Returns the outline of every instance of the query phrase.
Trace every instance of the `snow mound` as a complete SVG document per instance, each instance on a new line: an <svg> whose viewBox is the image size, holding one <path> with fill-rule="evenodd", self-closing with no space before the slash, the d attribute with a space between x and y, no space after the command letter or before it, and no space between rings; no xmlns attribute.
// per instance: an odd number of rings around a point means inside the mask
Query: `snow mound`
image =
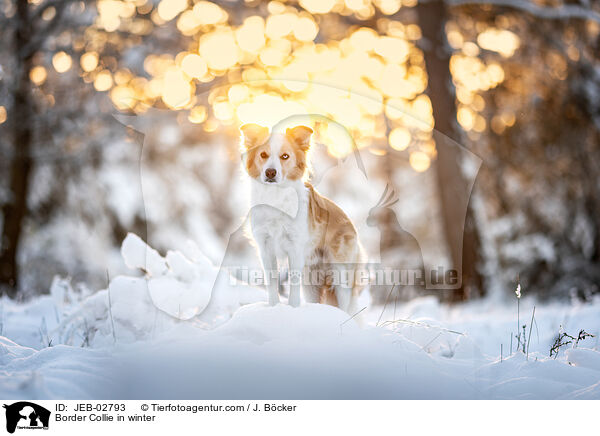
<svg viewBox="0 0 600 436"><path fill-rule="evenodd" d="M231 278L226 272L214 267L208 258L196 247L192 247L195 254L193 261L178 251L169 251L164 258L155 250L149 246L136 235L129 233L122 244L122 254L127 266L133 269L140 269L146 272L145 280L147 285L147 289L154 306L172 317L182 320L189 320L205 311L212 300L221 312L225 305L231 314L239 305L240 299L254 301L262 298L262 291L251 288ZM212 296L212 292L215 287L219 290L219 295Z"/></svg>
<svg viewBox="0 0 600 436"><path fill-rule="evenodd" d="M600 352L594 350L577 348L574 348L566 351L566 358L569 363L575 366L580 367L592 369L600 372ZM600 377L600 374L597 375Z"/></svg>
<svg viewBox="0 0 600 436"><path fill-rule="evenodd" d="M116 343L130 343L154 338L174 328L183 321L190 320L207 328L215 326L228 320L240 305L265 300L265 292L237 281L215 266L197 248L193 261L179 251L169 251L165 258L135 235L129 233L123 243L121 251L125 262L131 269L145 271L144 276L118 276L111 279L108 288L84 297L72 289L69 280L55 279L51 291L53 309L43 317L47 332L44 336L48 343L100 347L109 346ZM56 323L51 320L61 318L58 313L62 311L62 319ZM37 342L32 337L30 342Z"/></svg>
<svg viewBox="0 0 600 436"><path fill-rule="evenodd" d="M6 338L0 336L0 360L2 367L0 374L0 397L5 398L48 399L108 399L117 389L116 381L111 374L115 369L114 362L108 353L76 347L72 347L61 345L45 348L39 351L18 345Z"/></svg>
<svg viewBox="0 0 600 436"><path fill-rule="evenodd" d="M313 341L317 338L321 340L328 339L336 339L344 333L357 332L358 326L346 313L332 306L316 304L307 304L298 309L285 305L269 306L266 302L243 306L235 313L231 320L218 329L218 333L235 337L241 340L248 340L258 344L270 341L292 341L296 342Z"/></svg>
<svg viewBox="0 0 600 436"><path fill-rule="evenodd" d="M138 236L132 233L128 233L121 246L121 253L127 267L131 269L140 269L152 276L159 276L166 273L168 269L165 259L154 249L150 247Z"/></svg>

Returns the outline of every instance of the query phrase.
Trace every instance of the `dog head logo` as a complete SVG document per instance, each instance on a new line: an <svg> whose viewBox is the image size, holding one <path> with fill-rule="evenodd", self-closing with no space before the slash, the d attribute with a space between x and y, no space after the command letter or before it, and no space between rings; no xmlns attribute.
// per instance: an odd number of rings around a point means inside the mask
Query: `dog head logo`
<svg viewBox="0 0 600 436"><path fill-rule="evenodd" d="M22 401L8 405L4 405L6 417L6 428L9 433L14 433L17 428L22 429L48 429L50 416L51 412L43 407L31 402Z"/></svg>

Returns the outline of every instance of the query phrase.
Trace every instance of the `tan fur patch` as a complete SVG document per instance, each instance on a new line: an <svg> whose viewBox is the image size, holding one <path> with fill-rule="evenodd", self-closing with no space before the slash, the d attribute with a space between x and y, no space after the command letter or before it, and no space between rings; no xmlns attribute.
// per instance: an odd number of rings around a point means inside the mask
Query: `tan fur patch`
<svg viewBox="0 0 600 436"><path fill-rule="evenodd" d="M355 280L352 289L353 296L358 296L364 286L357 283L359 279L359 274L365 267L366 258L360 245L355 227L341 208L327 198L319 194L309 183L305 183L309 193L309 204L308 208L309 222L309 230L312 236L317 241L314 249L315 253L320 253L321 262L325 264L346 264ZM325 283L320 292L320 302L337 306L337 301L331 284Z"/></svg>
<svg viewBox="0 0 600 436"><path fill-rule="evenodd" d="M310 138L313 132L313 130L309 127L300 125L292 128L286 129L286 135L290 140L294 144L300 147L303 151L307 151L310 146Z"/></svg>
<svg viewBox="0 0 600 436"><path fill-rule="evenodd" d="M354 248L358 242L357 233L351 221L346 215L337 205L327 198L319 194L308 182L306 185L309 191L309 224L312 233L318 235L320 243L318 247L324 251L326 262L354 262Z"/></svg>
<svg viewBox="0 0 600 436"><path fill-rule="evenodd" d="M254 124L245 124L240 127L240 130L242 133L245 147L249 149L263 144L266 142L269 136L269 129L265 127Z"/></svg>
<svg viewBox="0 0 600 436"><path fill-rule="evenodd" d="M295 160L294 165L287 173L287 178L291 180L298 180L303 177L307 167L306 164L306 152L296 145L293 149L294 159Z"/></svg>
<svg viewBox="0 0 600 436"><path fill-rule="evenodd" d="M256 179L260 174L262 170L262 165L260 155L263 151L268 150L268 145L264 144L262 145L253 147L248 149L246 153L246 158L245 162L247 171L250 176Z"/></svg>
<svg viewBox="0 0 600 436"><path fill-rule="evenodd" d="M338 306L338 303L337 298L334 291L332 287L322 287L324 288L321 290L320 301L318 301L322 304L327 304L333 306Z"/></svg>

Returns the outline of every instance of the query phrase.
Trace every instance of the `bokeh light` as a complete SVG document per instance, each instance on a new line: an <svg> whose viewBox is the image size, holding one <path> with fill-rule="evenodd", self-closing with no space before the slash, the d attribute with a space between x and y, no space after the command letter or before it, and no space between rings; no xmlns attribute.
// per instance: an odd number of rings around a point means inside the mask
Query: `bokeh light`
<svg viewBox="0 0 600 436"><path fill-rule="evenodd" d="M200 56L196 54L188 54L182 59L181 67L184 73L193 78L200 78L204 76L208 71L208 67L206 61Z"/></svg>
<svg viewBox="0 0 600 436"><path fill-rule="evenodd" d="M112 87L113 83L113 79L111 73L107 70L103 70L95 77L94 82L94 88L98 91L107 91Z"/></svg>
<svg viewBox="0 0 600 436"><path fill-rule="evenodd" d="M409 162L413 169L418 172L424 172L429 168L431 161L430 157L425 153L421 151L415 151L410 153Z"/></svg>
<svg viewBox="0 0 600 436"><path fill-rule="evenodd" d="M208 113L206 107L202 106L194 106L190 111L188 118L189 121L195 124L199 124L203 122L207 119L207 115Z"/></svg>
<svg viewBox="0 0 600 436"><path fill-rule="evenodd" d="M181 70L175 68L171 68L166 72L163 80L162 97L163 102L170 108L176 109L185 107L191 100L191 95L193 91L193 86L187 79Z"/></svg>
<svg viewBox="0 0 600 436"><path fill-rule="evenodd" d="M512 56L520 44L520 38L512 32L503 29L489 28L480 33L477 38L477 42L480 47L484 49L497 52L506 57Z"/></svg>
<svg viewBox="0 0 600 436"><path fill-rule="evenodd" d="M67 71L71 68L72 64L72 59L70 55L63 51L59 51L53 55L52 59L52 63L55 69L59 73L63 73Z"/></svg>
<svg viewBox="0 0 600 436"><path fill-rule="evenodd" d="M38 86L42 85L45 81L47 77L47 71L45 67L41 66L36 66L31 69L30 74L30 79L34 84Z"/></svg>
<svg viewBox="0 0 600 436"><path fill-rule="evenodd" d="M175 18L178 14L182 12L187 8L188 4L187 0L161 0L158 6L157 11L158 15L161 19L165 21L169 21Z"/></svg>
<svg viewBox="0 0 600 436"><path fill-rule="evenodd" d="M390 132L389 139L390 146L396 150L401 151L407 149L411 142L411 137L410 133L407 129L402 127L399 127L394 129Z"/></svg>
<svg viewBox="0 0 600 436"><path fill-rule="evenodd" d="M207 63L210 68L216 70L226 70L236 65L239 59L239 49L234 34L231 30L217 30L201 37L199 45L199 52L202 57L207 60Z"/></svg>
<svg viewBox="0 0 600 436"><path fill-rule="evenodd" d="M98 53L92 51L86 53L81 56L80 60L80 64L82 68L85 72L90 72L97 68L99 58L98 57Z"/></svg>

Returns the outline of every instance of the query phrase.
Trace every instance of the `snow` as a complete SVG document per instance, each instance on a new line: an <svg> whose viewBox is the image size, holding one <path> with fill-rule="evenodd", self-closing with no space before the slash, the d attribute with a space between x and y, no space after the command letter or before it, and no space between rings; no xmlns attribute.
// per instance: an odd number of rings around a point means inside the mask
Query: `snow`
<svg viewBox="0 0 600 436"><path fill-rule="evenodd" d="M107 289L92 292L84 288L73 289L68 279L55 278L48 294L20 303L2 298L0 312L0 395L5 398L38 399L169 398L362 399L600 399L600 353L597 346L600 329L600 301L539 303L522 293L519 325L516 319L516 297L509 301L483 300L452 306L441 305L434 297L422 297L405 303L370 307L354 319L331 305L305 304L296 309L284 304L267 306L265 292L237 281L215 267L197 246L191 245L186 252L168 251L164 257L132 233L124 241L121 253L132 274L113 277ZM525 323L529 327L534 304L535 318L528 355L510 349L510 336ZM576 337L581 328L596 336L562 348L555 359L547 354L560 328Z"/></svg>
<svg viewBox="0 0 600 436"><path fill-rule="evenodd" d="M122 244L121 252L126 266L132 269L140 269L147 272L153 276L159 276L167 272L168 268L166 262L155 249L150 247L140 238L136 235L129 232Z"/></svg>

